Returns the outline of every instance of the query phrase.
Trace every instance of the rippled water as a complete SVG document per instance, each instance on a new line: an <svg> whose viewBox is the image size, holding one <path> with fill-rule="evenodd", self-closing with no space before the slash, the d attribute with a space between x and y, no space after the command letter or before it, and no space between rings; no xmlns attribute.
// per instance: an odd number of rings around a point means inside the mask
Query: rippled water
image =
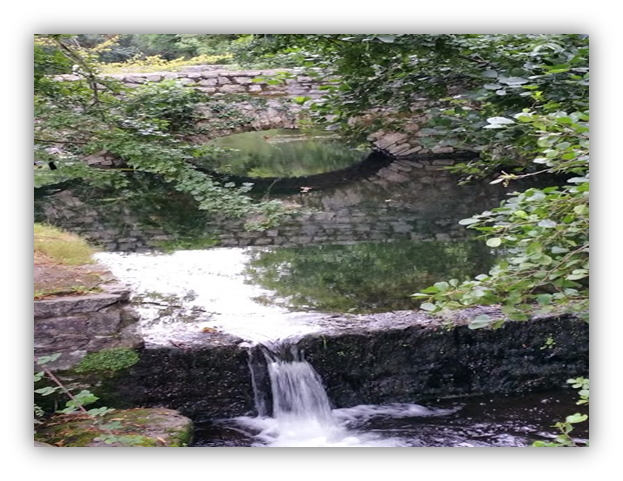
<svg viewBox="0 0 623 481"><path fill-rule="evenodd" d="M414 404L363 405L331 410L336 425L330 430L319 429L317 425L309 424L284 426L274 417L243 417L202 422L197 420L194 447L420 447L528 447L536 440L550 440L559 433L552 425L578 410L573 392L556 392L513 396L485 396L447 401L439 401L427 406ZM588 426L578 425L575 434L578 445L583 445L588 435Z"/></svg>
<svg viewBox="0 0 623 481"><path fill-rule="evenodd" d="M438 402L431 406L409 403L394 403L382 405L362 405L333 409L319 375L305 359L295 344L271 343L262 347L270 380L270 396L272 403L266 402L267 396L254 384L258 415L212 421L203 425L199 422L195 447L243 446L256 447L527 447L537 440L550 439L558 434L551 424L578 410L570 393L531 394L519 397L497 396ZM580 446L588 429L583 426L576 432ZM251 365L252 371L258 367Z"/></svg>

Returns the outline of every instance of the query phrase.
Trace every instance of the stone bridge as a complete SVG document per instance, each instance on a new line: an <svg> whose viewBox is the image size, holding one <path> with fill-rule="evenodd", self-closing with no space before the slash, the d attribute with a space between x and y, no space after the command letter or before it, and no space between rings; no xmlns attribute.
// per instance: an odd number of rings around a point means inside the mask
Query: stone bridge
<svg viewBox="0 0 623 481"><path fill-rule="evenodd" d="M205 94L209 101L200 106L200 118L197 125L207 132L193 139L199 142L237 133L275 129L295 129L300 127L302 120L308 120L308 104L321 98L324 93L322 87L340 80L334 77L322 83L298 69L229 70L213 65L187 67L184 71L122 74L105 74L104 77L115 78L131 89L145 84L166 81L174 81ZM395 156L424 155L449 153L453 150L448 147L429 149L422 146L418 140L424 135L419 128L427 119L427 115L414 115L402 132L370 131L368 137L372 149L380 149ZM78 76L65 75L56 77L60 80L77 80ZM310 99L303 103L299 102L301 97Z"/></svg>
<svg viewBox="0 0 623 481"><path fill-rule="evenodd" d="M365 159L343 170L305 177L260 179L228 176L214 172L207 172L225 182L253 182L255 193L267 197L279 195L284 199L310 208L311 212L292 219L278 228L257 232L246 231L244 222L217 218L195 210L193 200L156 185L144 195L146 200L115 202L111 193L72 189L35 201L36 218L80 234L106 250L127 251L146 251L183 238L202 237L223 246L322 244L327 243L350 243L369 240L382 241L400 239L423 240L448 240L465 237L469 233L457 223L460 219L497 206L508 193L500 184L492 186L485 180L476 186L458 185L458 178L450 173L445 167L475 157L473 153L455 152L447 148L432 150L421 147L419 125L424 119L415 117L403 132L374 132L370 134L371 154ZM202 122L208 131L204 140L241 131L277 128L296 128L305 116L306 106L292 100L299 95L317 98L322 92L312 79L294 70L277 86L268 81L270 76L279 76L281 71L230 71L197 67L188 72L115 75L129 86L174 79L211 97L202 108ZM97 158L93 163L106 163ZM223 124L223 112L228 121Z"/></svg>

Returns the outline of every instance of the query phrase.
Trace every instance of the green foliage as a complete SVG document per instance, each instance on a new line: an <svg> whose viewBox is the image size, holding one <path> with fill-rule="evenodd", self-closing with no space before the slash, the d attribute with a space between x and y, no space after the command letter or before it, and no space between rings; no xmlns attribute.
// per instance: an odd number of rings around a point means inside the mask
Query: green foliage
<svg viewBox="0 0 623 481"><path fill-rule="evenodd" d="M154 83L149 83L128 93L125 98L124 109L128 116L138 121L147 122L155 120L165 121L159 125L154 125L154 129L159 129L171 133L192 132L199 118L196 107L199 103L205 100L204 95L193 89L186 89L179 81L172 79Z"/></svg>
<svg viewBox="0 0 623 481"><path fill-rule="evenodd" d="M77 393L71 392L45 365L56 360L61 355L57 353L49 356L41 356L35 359L35 363L44 370L35 372L34 377L34 384L40 383L45 378L54 383L34 390L34 393L43 396L49 396L53 394L62 393L69 398L65 403L65 407L55 412L62 414L71 414L79 411L86 415L94 418L114 411L114 409L102 407L86 410L85 407L96 402L99 398L89 391L84 389ZM45 411L35 403L34 409L35 419L35 423L40 423L39 419L45 415Z"/></svg>
<svg viewBox="0 0 623 481"><path fill-rule="evenodd" d="M85 182L94 187L109 187L120 189L127 186L130 173L142 172L158 177L176 191L191 195L195 200L199 209L233 217L272 217L280 207L276 201L264 203L255 201L246 195L250 188L221 185L207 174L198 170L193 162L206 156L209 148L188 142L187 137L193 130L197 104L202 98L193 91L169 82L156 86L145 85L131 91L115 80L99 76L91 54L76 46L73 36L39 35L36 42L35 87L35 163L43 168L35 168L35 188L75 181ZM70 64L77 79L70 81L58 81L48 75L64 68ZM116 168L99 168L90 166L85 160L103 156L114 160ZM55 171L44 166L51 162L55 165Z"/></svg>
<svg viewBox="0 0 623 481"><path fill-rule="evenodd" d="M134 350L127 348L111 348L87 354L75 368L76 372L81 373L96 371L116 371L125 369L137 363L140 358L139 354Z"/></svg>
<svg viewBox="0 0 623 481"><path fill-rule="evenodd" d="M168 61L185 58L212 55L226 55L232 52L236 43L241 39L249 36L236 34L78 34L76 35L66 35L78 46L83 50L91 52L97 62L104 64L124 62L133 59L143 59L151 57L160 57Z"/></svg>
<svg viewBox="0 0 623 481"><path fill-rule="evenodd" d="M548 181L548 187L530 188L517 192L498 207L460 222L478 231L488 247L500 253L498 263L488 272L463 283L459 278L437 283L415 294L423 310L433 313L479 304L501 304L504 317L523 321L535 313L575 312L588 317L589 280L589 58L588 35L564 34L335 34L327 35L276 35L256 40L257 52L295 52L306 55L305 65L319 68L319 77L339 76L340 83L327 85L327 97L313 106L317 117L347 132L370 132L381 128L400 131L414 114L428 114L430 121L420 131L424 147L450 147L479 153L479 159L451 167L467 181L497 176L493 183L508 183L537 176ZM573 415L556 425L562 432L552 445L574 445L569 435L575 423L585 421L585 415ZM505 320L479 316L469 326L474 329L499 326Z"/></svg>
<svg viewBox="0 0 623 481"><path fill-rule="evenodd" d="M499 172L493 183L548 176L551 187L531 188L515 194L498 207L460 222L479 232L487 246L500 252L500 260L492 270L464 283L454 278L415 294L425 310L435 313L476 304L502 304L504 315L513 319L527 319L532 311L543 313L564 311L586 312L588 308L589 144L588 85L589 81L588 40L585 36L570 34L356 34L276 35L257 39L255 48L260 52L305 52L309 66L318 67L324 77L339 76L340 83L328 86L328 96L315 106L318 116L351 133L383 128L399 130L414 113L426 112L430 119L421 141L429 147L451 147L479 152L478 160L451 168L467 181ZM377 113L372 124L352 122L372 111ZM479 319L472 327L499 325L499 319ZM418 99L429 99L423 106Z"/></svg>
<svg viewBox="0 0 623 481"><path fill-rule="evenodd" d="M554 426L560 433L555 437L553 441L535 441L531 447L578 447L579 441L573 438L571 434L574 429L576 424L588 421L588 414L575 413L566 417L564 421L555 423ZM588 405L590 396L589 387L589 380L582 377L570 379L566 382L574 388L579 390L578 394L580 398L577 402L578 405ZM588 446L588 440L587 442L583 445Z"/></svg>

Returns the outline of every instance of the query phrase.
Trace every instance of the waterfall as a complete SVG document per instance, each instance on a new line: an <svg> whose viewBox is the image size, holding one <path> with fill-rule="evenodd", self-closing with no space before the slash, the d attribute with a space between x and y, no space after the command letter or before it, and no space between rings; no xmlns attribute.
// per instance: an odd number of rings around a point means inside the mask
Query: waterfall
<svg viewBox="0 0 623 481"><path fill-rule="evenodd" d="M376 418L408 418L446 415L456 411L447 409L431 409L416 404L396 403L381 406L375 405L363 405L333 410L320 376L308 362L294 340L279 342L266 342L249 349L249 363L257 413L256 417L243 416L224 421L254 439L253 447L385 447L412 446L410 441L394 436L383 436L366 428L366 422Z"/></svg>
<svg viewBox="0 0 623 481"><path fill-rule="evenodd" d="M332 443L344 437L345 431L336 420L320 377L310 364L305 360L303 354L295 344L264 343L257 348L263 355L263 370L258 365L259 357L256 350L250 353L250 365L258 417L251 422L247 417L247 424L254 424L261 432L256 436L264 445L277 446L314 446Z"/></svg>
<svg viewBox="0 0 623 481"><path fill-rule="evenodd" d="M337 426L332 414L330 403L319 375L308 362L304 360L302 353L298 350L297 345L268 346L264 344L263 351L266 358L268 374L270 379L273 404L273 417L282 425L298 425L316 426L320 428L331 428Z"/></svg>

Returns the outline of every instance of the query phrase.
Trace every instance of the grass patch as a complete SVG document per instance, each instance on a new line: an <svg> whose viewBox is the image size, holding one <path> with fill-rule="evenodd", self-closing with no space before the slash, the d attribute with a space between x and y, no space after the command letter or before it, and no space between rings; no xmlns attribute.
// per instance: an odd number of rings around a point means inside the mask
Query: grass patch
<svg viewBox="0 0 623 481"><path fill-rule="evenodd" d="M90 264L94 264L93 256L95 249L88 244L85 240L76 235L61 230L57 228L40 224L34 224L34 249L35 255L39 254L58 264L73 266Z"/></svg>
<svg viewBox="0 0 623 481"><path fill-rule="evenodd" d="M39 300L68 295L82 295L101 292L100 285L104 282L103 277L110 274L93 260L93 254L97 251L83 239L78 236L47 225L34 224L34 300Z"/></svg>

